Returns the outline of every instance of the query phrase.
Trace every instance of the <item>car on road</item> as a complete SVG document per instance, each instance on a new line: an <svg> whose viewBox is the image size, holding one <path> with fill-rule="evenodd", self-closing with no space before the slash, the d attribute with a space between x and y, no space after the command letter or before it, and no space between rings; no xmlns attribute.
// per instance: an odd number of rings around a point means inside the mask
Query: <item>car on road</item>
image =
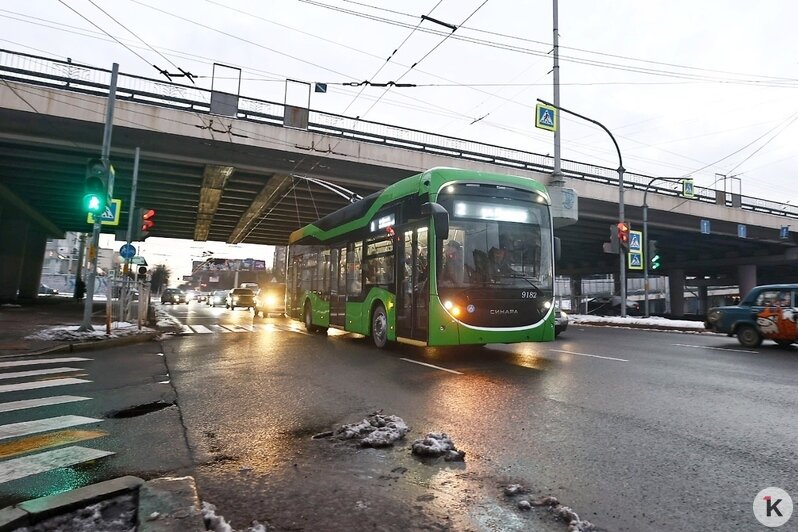
<svg viewBox="0 0 798 532"><path fill-rule="evenodd" d="M244 307L250 309L256 306L255 297L253 290L246 288L236 288L229 291L226 298L225 307L233 310L237 307Z"/></svg>
<svg viewBox="0 0 798 532"><path fill-rule="evenodd" d="M798 284L759 285L750 291L738 305L713 307L707 312L705 327L710 330L737 337L740 344L749 348L759 346L764 339L773 339L779 346L786 347L798 340L798 329L795 322L798 317Z"/></svg>
<svg viewBox="0 0 798 532"><path fill-rule="evenodd" d="M604 296L602 297L597 297L587 300L587 314L603 316L619 316L621 312L620 296ZM626 315L632 316L636 316L640 314L640 308L638 303L627 299L626 306Z"/></svg>
<svg viewBox="0 0 798 532"><path fill-rule="evenodd" d="M564 312L558 307L555 307L554 314L555 312L555 338L559 336L563 332L566 330L569 322L568 315Z"/></svg>
<svg viewBox="0 0 798 532"><path fill-rule="evenodd" d="M222 306L226 304L227 295L229 291L227 290L217 290L210 292L206 302L207 306L215 307L218 305Z"/></svg>
<svg viewBox="0 0 798 532"><path fill-rule="evenodd" d="M285 300L286 288L285 283L267 283L257 294L255 298L254 316L257 317L260 313L265 319L269 314L276 313L283 314L285 311Z"/></svg>
<svg viewBox="0 0 798 532"><path fill-rule="evenodd" d="M188 300L185 292L181 290L172 288L167 288L161 295L161 303L164 304L169 303L173 305L183 303L188 305Z"/></svg>
<svg viewBox="0 0 798 532"><path fill-rule="evenodd" d="M40 286L38 292L39 295L58 295L59 291L44 284L40 284Z"/></svg>

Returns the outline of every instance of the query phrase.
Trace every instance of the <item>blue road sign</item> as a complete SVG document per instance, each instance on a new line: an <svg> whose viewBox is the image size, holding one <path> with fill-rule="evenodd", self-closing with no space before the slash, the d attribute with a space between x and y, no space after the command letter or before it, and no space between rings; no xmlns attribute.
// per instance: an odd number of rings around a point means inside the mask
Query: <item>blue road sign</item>
<svg viewBox="0 0 798 532"><path fill-rule="evenodd" d="M133 258L136 254L136 248L129 244L124 244L120 249L119 253L121 257L125 259L129 259Z"/></svg>
<svg viewBox="0 0 798 532"><path fill-rule="evenodd" d="M641 252L634 252L630 251L628 254L628 268L631 270L643 270L643 256Z"/></svg>
<svg viewBox="0 0 798 532"><path fill-rule="evenodd" d="M710 234L711 230L710 227L710 220L704 219L703 218L700 222L701 233L704 234Z"/></svg>
<svg viewBox="0 0 798 532"><path fill-rule="evenodd" d="M743 224L738 224L737 227L737 234L739 238L747 238L747 226Z"/></svg>
<svg viewBox="0 0 798 532"><path fill-rule="evenodd" d="M780 238L783 239L789 239L789 226L781 226L780 231Z"/></svg>
<svg viewBox="0 0 798 532"><path fill-rule="evenodd" d="M556 131L558 126L557 121L557 111L555 107L539 103L536 106L536 127L552 131Z"/></svg>
<svg viewBox="0 0 798 532"><path fill-rule="evenodd" d="M642 231L629 231L629 251L642 251Z"/></svg>

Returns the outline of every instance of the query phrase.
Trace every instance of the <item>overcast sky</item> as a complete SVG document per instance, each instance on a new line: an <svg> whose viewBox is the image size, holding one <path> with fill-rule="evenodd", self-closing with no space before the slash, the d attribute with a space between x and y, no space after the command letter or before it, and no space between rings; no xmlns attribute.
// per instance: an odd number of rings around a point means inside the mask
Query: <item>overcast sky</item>
<svg viewBox="0 0 798 532"><path fill-rule="evenodd" d="M175 73L177 66L198 76L197 85L210 88L213 61L243 68L242 95L280 102L286 97L286 79L329 83L327 94L309 93L312 108L547 154L553 152L551 134L533 127L536 98L552 99L552 1L503 0L269 0L254 2L226 0L34 0L3 4L0 47L108 68L117 61L120 71L158 78L152 63ZM794 24L798 17L798 3L791 0L752 2L748 0L562 0L559 7L561 105L604 123L616 136L628 171L660 176L693 176L697 185L724 188L717 175L737 176L725 182L727 189L751 196L797 203L798 141L798 55ZM594 125L562 115L562 157L616 168L618 162L609 137ZM394 81L419 85L411 88L352 87L343 84L368 80L379 84ZM287 89L293 104L308 97L295 83ZM456 31L428 20L421 22L421 14L458 27ZM85 19L113 34L129 48L116 42ZM234 83L229 79L217 79L217 85Z"/></svg>

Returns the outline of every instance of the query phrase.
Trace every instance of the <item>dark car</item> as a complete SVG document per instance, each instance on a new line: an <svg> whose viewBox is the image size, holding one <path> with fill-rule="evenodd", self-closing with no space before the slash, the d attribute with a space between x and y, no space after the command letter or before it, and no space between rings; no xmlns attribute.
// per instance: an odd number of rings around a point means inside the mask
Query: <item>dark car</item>
<svg viewBox="0 0 798 532"><path fill-rule="evenodd" d="M207 305L214 307L218 305L225 305L228 292L227 290L215 290L210 293L207 299Z"/></svg>
<svg viewBox="0 0 798 532"><path fill-rule="evenodd" d="M256 306L255 297L253 290L246 288L235 288L228 293L225 306L234 311L236 307L245 307L250 309Z"/></svg>
<svg viewBox="0 0 798 532"><path fill-rule="evenodd" d="M621 312L620 296L606 296L593 298L587 301L587 313L602 316L619 316ZM626 315L635 316L640 314L639 303L627 299L626 306Z"/></svg>
<svg viewBox="0 0 798 532"><path fill-rule="evenodd" d="M746 347L758 347L764 338L772 339L781 346L787 346L798 340L795 334L790 335L789 330L795 331L795 316L798 312L796 308L798 293L798 284L761 285L752 289L738 305L714 307L709 309L705 323L707 329L732 336L736 335L739 342ZM785 314L789 316L793 329L789 328L789 323L785 324L784 331L779 331L780 320Z"/></svg>
<svg viewBox="0 0 798 532"><path fill-rule="evenodd" d="M286 288L284 283L267 283L258 293L255 298L256 302L254 309L254 314L256 318L260 313L264 318L273 313L283 314L285 311L285 298Z"/></svg>
<svg viewBox="0 0 798 532"><path fill-rule="evenodd" d="M554 314L555 312L555 338L559 336L563 332L567 329L569 321L567 314L560 309L559 307L555 307Z"/></svg>
<svg viewBox="0 0 798 532"><path fill-rule="evenodd" d="M161 295L161 303L164 304L169 303L173 305L183 303L188 304L188 300L186 294L182 290L170 288L165 290Z"/></svg>
<svg viewBox="0 0 798 532"><path fill-rule="evenodd" d="M40 284L39 291L38 289L38 294L43 295L55 295L59 294L59 291L48 286L44 284Z"/></svg>

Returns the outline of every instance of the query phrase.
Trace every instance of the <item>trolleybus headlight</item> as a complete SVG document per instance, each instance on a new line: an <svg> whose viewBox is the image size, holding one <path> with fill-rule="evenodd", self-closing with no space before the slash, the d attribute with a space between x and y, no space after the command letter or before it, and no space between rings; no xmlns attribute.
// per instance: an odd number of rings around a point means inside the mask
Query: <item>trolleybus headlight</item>
<svg viewBox="0 0 798 532"><path fill-rule="evenodd" d="M551 305L551 301L545 301L543 305L544 308L547 309L551 308L552 304Z"/></svg>
<svg viewBox="0 0 798 532"><path fill-rule="evenodd" d="M450 310L454 307L453 301L447 300L445 302L444 300L444 305L445 309Z"/></svg>
<svg viewBox="0 0 798 532"><path fill-rule="evenodd" d="M454 306L451 310L451 314L456 317L460 315L461 310L458 306Z"/></svg>

